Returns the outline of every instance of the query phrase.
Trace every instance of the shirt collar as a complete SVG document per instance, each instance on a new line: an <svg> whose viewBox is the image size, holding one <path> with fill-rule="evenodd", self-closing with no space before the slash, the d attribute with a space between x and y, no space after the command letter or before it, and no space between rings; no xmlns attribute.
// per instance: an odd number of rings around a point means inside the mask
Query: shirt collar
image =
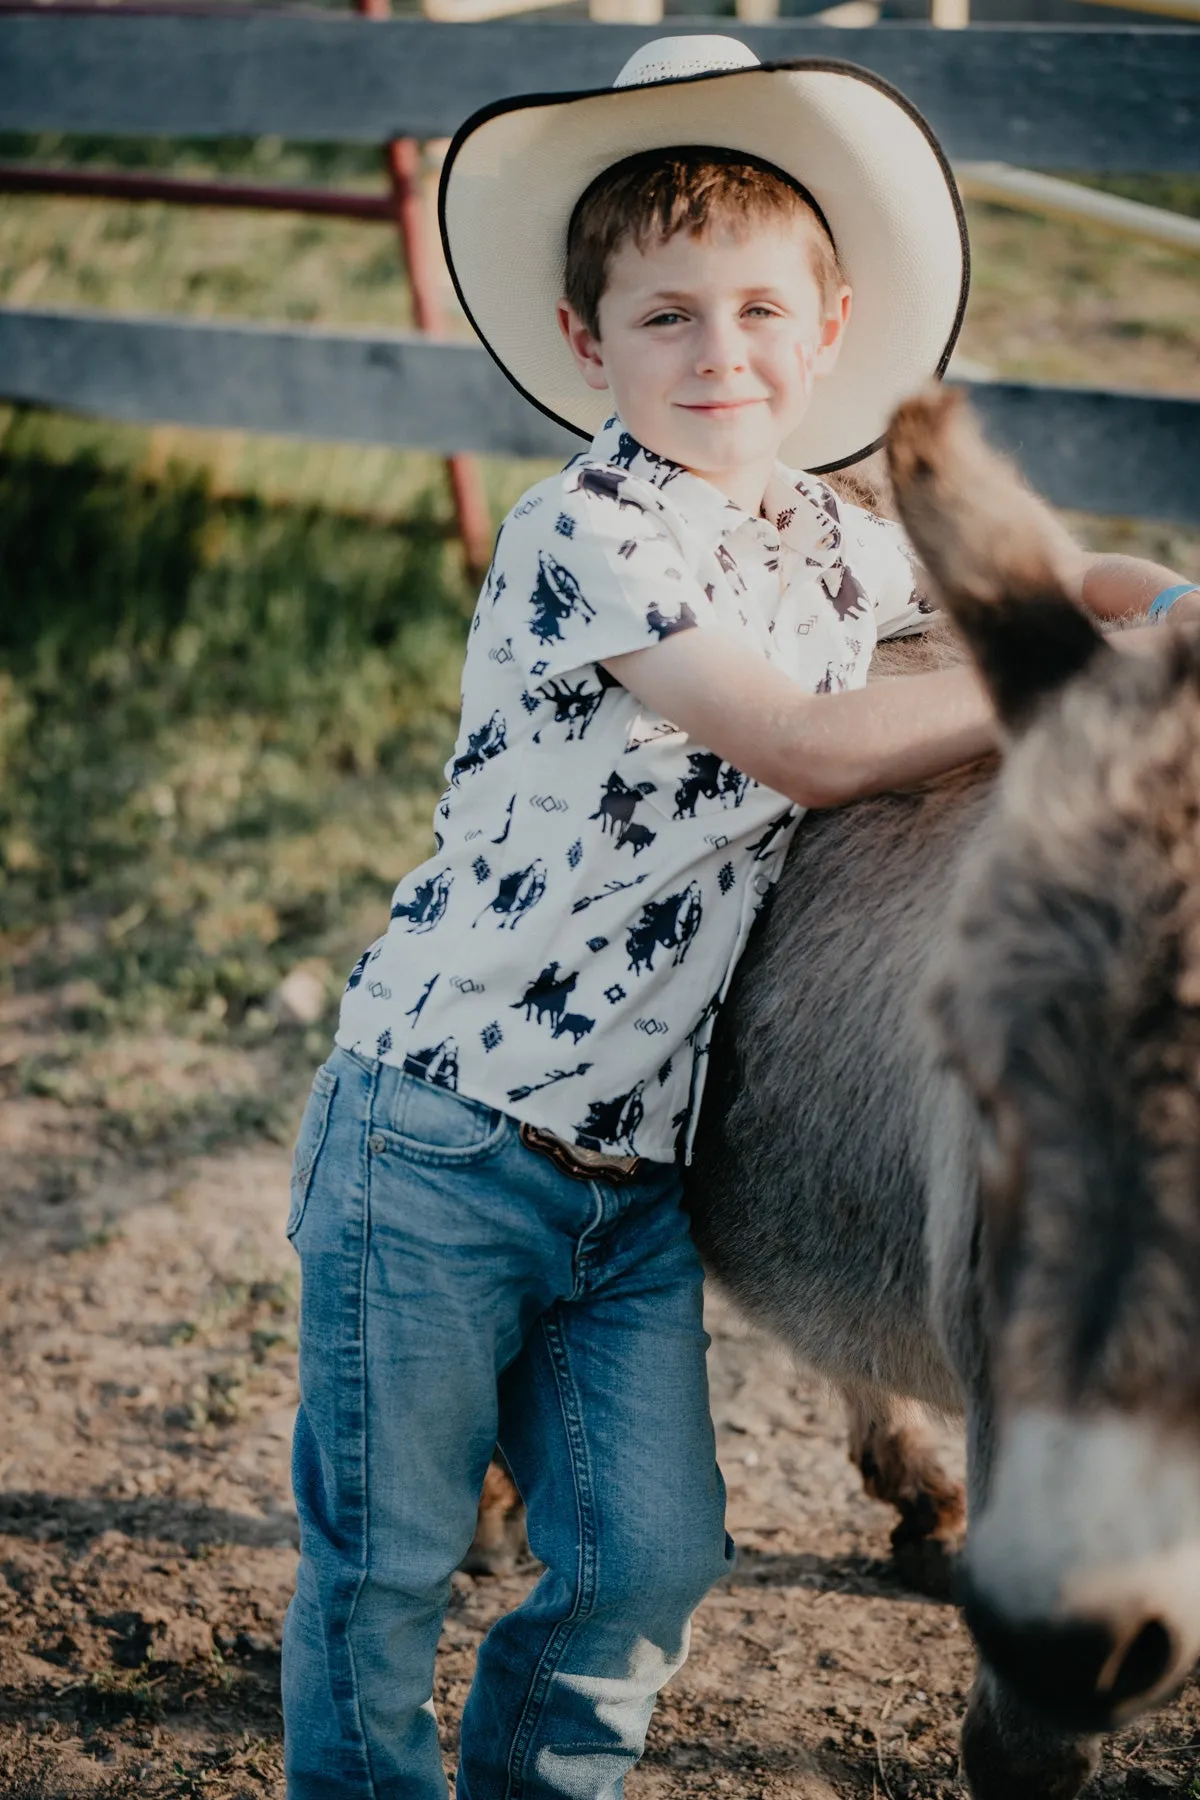
<svg viewBox="0 0 1200 1800"><path fill-rule="evenodd" d="M838 502L827 486L817 477L788 468L777 462L768 483L763 505L764 512L774 523L784 543L803 556L809 565L824 568L839 559L842 547L842 533Z"/></svg>
<svg viewBox="0 0 1200 1800"><path fill-rule="evenodd" d="M708 482L667 458L643 447L615 415L609 418L596 436L584 460L618 468L658 489L682 516L689 535L709 552L745 525L762 523ZM836 503L822 482L776 461L764 495L763 514L774 525L784 543L802 554L811 566L825 566L840 552L841 536Z"/></svg>

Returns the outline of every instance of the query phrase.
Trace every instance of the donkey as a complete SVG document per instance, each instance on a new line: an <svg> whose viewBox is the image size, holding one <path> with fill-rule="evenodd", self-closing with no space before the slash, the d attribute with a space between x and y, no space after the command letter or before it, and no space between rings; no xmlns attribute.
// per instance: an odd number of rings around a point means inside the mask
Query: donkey
<svg viewBox="0 0 1200 1800"><path fill-rule="evenodd" d="M806 818L718 1022L689 1193L694 1227L704 1257L746 1313L854 1396L860 1425L894 1451L881 1486L905 1491L918 1521L947 1505L945 1482L907 1426L920 1404L966 1415L971 1522L961 1568L966 1615L982 1655L963 1728L963 1764L975 1800L1072 1800L1099 1764L1097 1737L1171 1695L1200 1652L1200 633L1179 627L1121 654L1067 598L1062 571L1073 548L1052 517L984 445L959 400L942 392L905 403L888 433L889 465L903 522L995 703L1005 739L1004 757L926 787Z"/></svg>

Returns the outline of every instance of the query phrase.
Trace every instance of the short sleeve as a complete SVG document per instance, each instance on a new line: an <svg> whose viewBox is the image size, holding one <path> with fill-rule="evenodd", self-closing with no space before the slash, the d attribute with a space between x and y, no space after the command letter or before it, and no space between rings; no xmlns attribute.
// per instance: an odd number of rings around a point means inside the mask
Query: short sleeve
<svg viewBox="0 0 1200 1800"><path fill-rule="evenodd" d="M605 659L658 644L671 635L711 621L712 604L689 565L668 512L654 487L608 465L587 462L570 466L561 476L533 491L513 510L502 529L488 586L504 616L496 622L528 679L540 682Z"/></svg>
<svg viewBox="0 0 1200 1800"><path fill-rule="evenodd" d="M928 627L937 609L927 595L927 578L902 527L896 522L842 501L840 505L843 527L852 542L847 546L849 558L872 604L875 616L878 641L920 632Z"/></svg>

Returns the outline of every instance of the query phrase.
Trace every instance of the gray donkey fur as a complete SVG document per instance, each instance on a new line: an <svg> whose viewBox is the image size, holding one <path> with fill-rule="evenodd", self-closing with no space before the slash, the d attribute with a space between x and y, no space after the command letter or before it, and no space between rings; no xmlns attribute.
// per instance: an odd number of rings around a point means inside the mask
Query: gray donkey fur
<svg viewBox="0 0 1200 1800"><path fill-rule="evenodd" d="M970 1166L973 1132L943 1073L923 996L945 953L948 909L963 855L987 816L993 783L990 770L981 767L914 793L887 796L806 818L718 1021L689 1190L694 1229L706 1260L741 1306L813 1366L847 1389L912 1397L946 1413L962 1412L964 1390L933 1320L927 1235L928 1150Z"/></svg>

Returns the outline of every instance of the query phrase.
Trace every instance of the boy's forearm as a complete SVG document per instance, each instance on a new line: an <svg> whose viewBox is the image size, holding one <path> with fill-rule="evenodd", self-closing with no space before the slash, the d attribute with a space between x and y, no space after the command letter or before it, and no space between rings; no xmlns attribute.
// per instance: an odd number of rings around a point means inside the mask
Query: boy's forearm
<svg viewBox="0 0 1200 1800"><path fill-rule="evenodd" d="M836 755L831 761L830 799L810 799L809 805L831 805L891 789L907 787L982 756L1000 743L992 709L974 672L965 668L894 681L872 683L869 689L822 698L820 720L834 726L834 710L844 709L846 731L838 720ZM1144 559L1118 555L1091 556L1082 574L1080 600L1098 618L1116 619L1143 616L1156 596L1188 579L1172 569ZM1153 647L1158 626L1134 630L1117 641L1120 648L1136 651ZM1171 610L1180 622L1200 611L1200 595L1186 595ZM806 775L816 776L821 759L806 761Z"/></svg>
<svg viewBox="0 0 1200 1800"><path fill-rule="evenodd" d="M806 808L826 808L887 790L908 787L983 756L999 742L994 717L981 683L970 667L886 680L844 693L813 695L798 690L794 682L736 639L721 633L697 630L678 633L655 648L611 659L607 666L642 701L738 768Z"/></svg>
<svg viewBox="0 0 1200 1800"><path fill-rule="evenodd" d="M740 769L806 808L827 808L883 792L911 787L975 760L999 746L1001 735L982 683L972 666L873 682L867 687L836 694L807 694L738 639L723 632L693 630L675 634L656 647L607 660L608 669L646 704ZM1158 592L1177 583L1172 571L1134 558L1092 558L1081 562L1074 597L1102 616L1117 618L1143 613ZM1137 654L1161 644L1160 625L1144 623L1109 640L1122 651ZM1170 617L1185 623L1199 596L1179 600Z"/></svg>
<svg viewBox="0 0 1200 1800"><path fill-rule="evenodd" d="M1104 619L1119 619L1143 615L1159 593L1187 582L1187 577L1167 567L1144 559L1115 554L1086 556L1081 563L1077 600L1095 616Z"/></svg>
<svg viewBox="0 0 1200 1800"><path fill-rule="evenodd" d="M803 696L796 713L794 740L779 759L779 780L770 782L810 809L830 807L889 791L908 788L984 756L999 746L999 734L991 704L973 669L963 667L929 674L876 681L868 687L833 695Z"/></svg>

